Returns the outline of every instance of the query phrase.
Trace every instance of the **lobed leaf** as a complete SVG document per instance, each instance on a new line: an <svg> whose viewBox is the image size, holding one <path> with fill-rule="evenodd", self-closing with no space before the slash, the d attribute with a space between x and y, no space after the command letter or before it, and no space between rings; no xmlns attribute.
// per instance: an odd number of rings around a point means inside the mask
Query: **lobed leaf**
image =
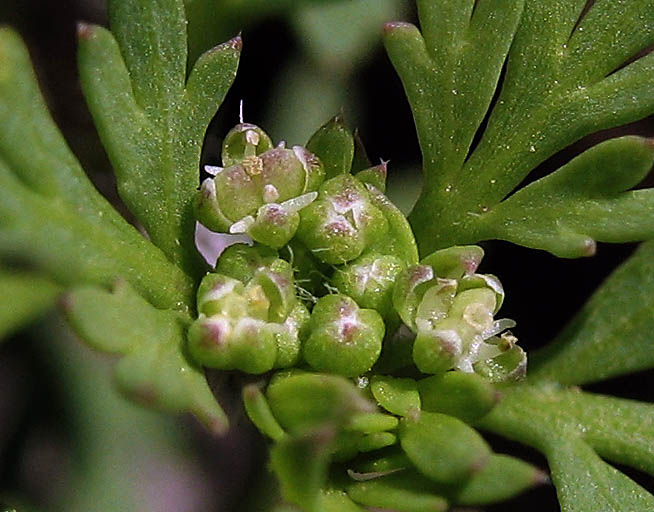
<svg viewBox="0 0 654 512"><path fill-rule="evenodd" d="M149 243L112 208L94 188L73 156L49 115L39 92L26 49L18 36L8 28L2 28L0 34L0 120L4 124L0 134L0 257L13 257L27 260L63 285L87 282L106 285L121 276L130 281L137 290L158 306L185 309L192 303L192 281L180 270L169 263L161 252Z"/></svg>
<svg viewBox="0 0 654 512"><path fill-rule="evenodd" d="M200 152L207 124L216 112L234 78L242 43L238 37L201 55L186 81L186 25L183 2L179 0L160 0L156 2L122 1L110 1L110 16L113 34L99 27L80 25L78 59L82 86L100 136L116 172L119 193L132 212L144 226L153 242L175 263L192 275L199 275L203 266L194 246L193 236L195 221L192 211L192 198L198 186Z"/></svg>
<svg viewBox="0 0 654 512"><path fill-rule="evenodd" d="M2 290L2 303L0 307L0 341L13 332L29 322L52 307L60 290L59 286L51 280L34 272L18 272L0 268L0 290Z"/></svg>
<svg viewBox="0 0 654 512"><path fill-rule="evenodd" d="M110 293L98 287L86 286L73 289L62 300L63 310L74 331L90 345L99 350L123 355L114 370L115 381L119 388L131 398L143 404L175 412L191 412L213 433L223 433L227 427L227 418L215 399L207 383L202 370L189 363L185 355L186 331L191 319L183 313L170 310L158 310L141 297L125 282L118 282Z"/></svg>
<svg viewBox="0 0 654 512"><path fill-rule="evenodd" d="M547 456L564 511L619 510L648 510L654 502L654 497L620 472L601 460L598 456L654 474L652 451L654 444L654 424L651 420L654 406L633 401L583 393L573 389L562 389L553 385L522 385L506 390L506 397L480 424L484 428L535 447Z"/></svg>
<svg viewBox="0 0 654 512"><path fill-rule="evenodd" d="M505 80L480 142L473 152L446 156L430 157L431 153L440 155L444 150L431 148L451 147L452 142L436 129L440 120L428 118L436 109L421 109L419 102L429 88L437 87L443 97L447 91L425 68L427 50L407 36L403 47L394 48L394 42L387 43L391 57L402 75L415 113L418 132L431 135L419 137L424 154L425 188L410 218L423 251L465 243L472 243L491 236L486 212L491 211L524 180L530 171L559 150L590 133L640 119L654 112L654 95L651 87L654 53L632 62L628 61L654 42L654 2L650 0L628 2L596 1L579 22L587 2L583 0L553 0L546 2L527 1L510 49ZM622 230L617 224L598 233L605 239L618 240L649 237L650 224L637 210L650 206L648 192L632 194L610 204L601 204L587 213L606 216L610 206L612 216L626 215L630 220L629 229ZM514 237L510 240L570 256L583 255L589 239L569 236L568 247L555 246L550 230ZM438 34L451 44L461 41L461 22L445 25L446 16L439 17L422 14L423 32ZM499 216L492 221L493 229L501 233L504 227ZM515 217L521 207L529 218L530 210L513 202ZM466 98L457 96L455 104L466 105ZM512 13L511 8L504 6L506 13ZM402 41L398 29L397 42Z"/></svg>
<svg viewBox="0 0 654 512"><path fill-rule="evenodd" d="M632 257L612 274L553 343L531 358L530 379L550 380L565 384L585 384L654 367L651 334L654 329L654 319L652 312L654 305L654 242L645 242Z"/></svg>
<svg viewBox="0 0 654 512"><path fill-rule="evenodd" d="M654 141L637 137L625 137L607 141L590 149L555 172L527 186L476 219L478 237L503 239L529 247L544 249L560 257L577 257L595 254L595 241L610 242L626 242L654 238L654 223L651 218L654 207L654 193L652 189L628 191L647 175L654 162Z"/></svg>

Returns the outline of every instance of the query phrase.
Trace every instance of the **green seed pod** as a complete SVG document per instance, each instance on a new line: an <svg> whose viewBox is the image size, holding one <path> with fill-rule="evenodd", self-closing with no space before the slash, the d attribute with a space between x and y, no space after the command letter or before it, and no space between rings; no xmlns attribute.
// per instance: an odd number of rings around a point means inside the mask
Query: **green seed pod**
<svg viewBox="0 0 654 512"><path fill-rule="evenodd" d="M392 298L393 304L395 309L404 323L412 329L416 330L415 319L416 313L425 292L431 287L437 284L436 277L431 267L426 265L412 265L398 275Z"/></svg>
<svg viewBox="0 0 654 512"><path fill-rule="evenodd" d="M387 162L382 162L381 164L363 170L353 175L364 184L370 184L383 193L386 189L387 167Z"/></svg>
<svg viewBox="0 0 654 512"><path fill-rule="evenodd" d="M261 268L257 271L247 285L246 289L252 289L258 286L262 289L265 297L268 301L270 306L268 312L267 321L278 323L282 323L294 307L297 301L294 284L293 271L289 263L280 259L276 259L269 266Z"/></svg>
<svg viewBox="0 0 654 512"><path fill-rule="evenodd" d="M353 298L359 306L364 308L375 309L387 322L394 317L396 318L392 303L392 294L397 277L404 267L403 263L399 258L389 255L382 255L378 253L367 253L341 268L336 270L332 278L332 283L340 292Z"/></svg>
<svg viewBox="0 0 654 512"><path fill-rule="evenodd" d="M277 347L277 358L275 364L275 368L284 368L293 366L299 359L301 348L301 341L306 338L310 318L310 314L307 308L299 302L297 302L282 324L275 327L275 339Z"/></svg>
<svg viewBox="0 0 654 512"><path fill-rule="evenodd" d="M513 344L510 348L506 349L498 355L494 357L478 361L473 364L474 371L492 382L499 382L520 380L525 377L527 366L527 356L523 349L517 345ZM497 345L502 345L501 340ZM505 334L503 338L508 337Z"/></svg>
<svg viewBox="0 0 654 512"><path fill-rule="evenodd" d="M262 129L255 125L247 123L242 123L237 125L228 132L223 142L221 158L224 167L229 167L241 163L243 159L249 156L257 156L274 147L270 138Z"/></svg>
<svg viewBox="0 0 654 512"><path fill-rule="evenodd" d="M438 324L436 328L418 331L413 347L413 359L420 372L432 374L439 374L455 367L462 356L467 338L467 331L463 330L461 322L457 319L447 318Z"/></svg>
<svg viewBox="0 0 654 512"><path fill-rule="evenodd" d="M248 317L237 320L233 320L225 316L218 315L209 317L201 317L190 326L188 337L188 345L191 356L199 363L207 367L226 370L231 370L235 369L250 373L258 374L266 372L273 368L276 359L277 349L273 331L268 328L265 322Z"/></svg>
<svg viewBox="0 0 654 512"><path fill-rule="evenodd" d="M356 431L366 434L368 434L396 429L399 420L395 417L387 414L375 412L377 413L361 413L356 415L351 418L349 423L345 427L347 430Z"/></svg>
<svg viewBox="0 0 654 512"><path fill-rule="evenodd" d="M222 369L234 369L233 357L233 353L230 341L232 330L232 322L228 317L222 316L216 316L214 317L201 317L193 323L189 329L188 336L188 349L193 359L199 363L205 366Z"/></svg>
<svg viewBox="0 0 654 512"><path fill-rule="evenodd" d="M501 395L491 384L488 380L476 374L452 371L441 375L437 375L420 380L417 384L422 402L423 410L441 413L456 417L469 424L477 421L487 414L498 402Z"/></svg>
<svg viewBox="0 0 654 512"><path fill-rule="evenodd" d="M487 288L479 288L465 291L456 295L448 312L446 318L429 325L417 322L419 328L413 348L413 355L415 363L422 372L437 374L456 367L468 372L473 372L472 363L476 357L480 345L483 341L482 334L494 326L493 313L495 306L495 294Z"/></svg>
<svg viewBox="0 0 654 512"><path fill-rule="evenodd" d="M300 240L309 248L316 258L326 263L337 264L345 263L356 258L377 239L384 236L388 230L388 223L381 211L370 202L368 193L363 184L348 174L338 176L324 183L319 192L318 199L300 212L300 226L297 233Z"/></svg>
<svg viewBox="0 0 654 512"><path fill-rule="evenodd" d="M502 305L504 300L505 294L502 284L496 276L488 274L473 274L466 276L459 281L459 291L463 291L478 288L490 288L495 294L496 305L494 309L494 313L498 312Z"/></svg>
<svg viewBox="0 0 654 512"><path fill-rule="evenodd" d="M437 251L433 253L421 260L421 264L431 266L438 277L452 279L460 279L464 276L473 274L476 270L484 256L484 252L482 248L477 246L454 246L449 248Z"/></svg>
<svg viewBox="0 0 654 512"><path fill-rule="evenodd" d="M363 452L367 452L377 450L391 446L397 443L397 436L390 432L376 432L364 436L358 441L357 446L358 451Z"/></svg>
<svg viewBox="0 0 654 512"><path fill-rule="evenodd" d="M247 314L247 300L243 297L244 289L243 283L230 277L216 273L209 273L203 279L198 289L197 296L197 304L198 312L207 316L216 315L223 315L231 317L243 316Z"/></svg>
<svg viewBox="0 0 654 512"><path fill-rule="evenodd" d="M426 476L440 484L459 484L464 482L474 474L482 470L489 460L491 452L487 444L479 434L459 419L447 415L422 411L414 416L408 416L402 419L400 423L399 435L402 448L417 469Z"/></svg>
<svg viewBox="0 0 654 512"><path fill-rule="evenodd" d="M418 331L433 329L439 322L447 317L453 304L458 285L456 280L437 278L436 283L425 291L416 310L414 323Z"/></svg>
<svg viewBox="0 0 654 512"><path fill-rule="evenodd" d="M457 504L466 505L484 505L496 503L512 498L526 490L537 485L541 485L549 481L547 475L539 469L519 459L505 455L492 454L487 465L478 473L473 475L460 491L456 493L454 500Z"/></svg>
<svg viewBox="0 0 654 512"><path fill-rule="evenodd" d="M249 384L244 387L242 391L242 398L247 415L260 432L274 440L277 441L283 438L285 434L283 430L274 417L267 401L265 397L257 385L253 384Z"/></svg>
<svg viewBox="0 0 654 512"><path fill-rule="evenodd" d="M444 498L418 486L412 481L405 478L399 473L365 481L350 483L346 489L349 496L356 502L366 506L401 512L445 512L448 508L448 503Z"/></svg>
<svg viewBox="0 0 654 512"><path fill-rule="evenodd" d="M363 397L359 389L349 380L339 376L322 374L290 372L278 375L272 379L267 389L266 394L273 414L282 427L291 432L301 431L315 426L328 424L341 425L346 424L351 417L359 413L372 412L376 411L374 405Z"/></svg>
<svg viewBox="0 0 654 512"><path fill-rule="evenodd" d="M252 246L241 243L228 246L221 254L217 262L216 272L237 279L245 284L250 281L258 270L269 267L279 257L277 252L265 246L259 245Z"/></svg>
<svg viewBox="0 0 654 512"><path fill-rule="evenodd" d="M381 407L392 413L400 416L404 416L421 409L421 401L416 381L409 378L398 378L376 375L371 378L370 386L373 396Z"/></svg>
<svg viewBox="0 0 654 512"><path fill-rule="evenodd" d="M366 511L354 503L347 495L344 491L333 489L323 490L318 499L316 510L323 512L366 512Z"/></svg>
<svg viewBox="0 0 654 512"><path fill-rule="evenodd" d="M389 228L386 236L378 238L369 249L375 250L384 254L392 254L403 260L406 264L411 265L418 263L418 251L417 246L413 232L404 214L379 190L376 187L366 184L366 188L369 194L369 198L371 203L382 212L388 223Z"/></svg>
<svg viewBox="0 0 654 512"><path fill-rule="evenodd" d="M299 225L300 219L298 212L286 209L282 205L275 203L270 203L260 207L253 222L246 232L256 241L270 247L277 249L282 247L287 244L294 235Z"/></svg>
<svg viewBox="0 0 654 512"><path fill-rule="evenodd" d="M317 370L352 377L360 375L370 369L379 356L385 329L383 320L376 311L368 309L360 309L352 299L343 295L328 295L319 299L313 310L310 324L311 333L303 347L303 355L308 364Z"/></svg>

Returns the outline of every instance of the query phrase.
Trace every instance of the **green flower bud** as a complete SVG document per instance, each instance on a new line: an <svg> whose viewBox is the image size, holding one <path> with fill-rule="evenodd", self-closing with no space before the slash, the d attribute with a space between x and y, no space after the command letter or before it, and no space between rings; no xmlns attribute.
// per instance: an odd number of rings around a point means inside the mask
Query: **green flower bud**
<svg viewBox="0 0 654 512"><path fill-rule="evenodd" d="M195 200L195 208L198 219L211 230L234 233L248 233L252 229L253 239L279 247L283 246L293 235L299 223L297 211L311 202L316 196L315 192L324 179L324 171L319 160L306 149L298 146L288 149L282 146L274 148L265 134L253 125L238 125L227 137L223 150L223 157L226 167L207 167L215 176L204 181ZM265 207L273 203L274 207Z"/></svg>
<svg viewBox="0 0 654 512"><path fill-rule="evenodd" d="M456 246L437 251L433 253L421 260L421 264L431 266L438 277L453 279L461 279L463 276L473 274L476 270L484 256L484 252L482 248L477 246Z"/></svg>
<svg viewBox="0 0 654 512"><path fill-rule="evenodd" d="M438 483L445 484L453 484L462 483L476 473L482 470L489 460L491 452L487 444L479 434L459 419L447 415L422 411L417 415L404 417L400 423L399 435L402 448L417 469L426 476Z"/></svg>
<svg viewBox="0 0 654 512"><path fill-rule="evenodd" d="M310 314L307 308L302 304L297 302L282 324L275 329L275 339L277 347L277 359L275 365L276 368L284 368L293 366L299 359L301 348L301 343L306 337L310 318Z"/></svg>
<svg viewBox="0 0 654 512"><path fill-rule="evenodd" d="M281 205L276 203L270 203L260 207L253 222L246 231L254 240L270 247L278 249L287 244L296 232L300 222L300 217L297 211L288 210Z"/></svg>
<svg viewBox="0 0 654 512"><path fill-rule="evenodd" d="M370 388L374 397L380 406L392 413L400 416L404 416L421 409L421 402L416 381L409 378L398 378L376 375L371 378Z"/></svg>
<svg viewBox="0 0 654 512"><path fill-rule="evenodd" d="M309 428L327 424L340 425L346 424L356 414L376 411L374 405L364 398L358 388L350 381L342 377L332 375L309 373L296 373L280 374L272 379L266 391L266 395L273 414L281 426L290 432L304 431Z"/></svg>
<svg viewBox="0 0 654 512"><path fill-rule="evenodd" d="M345 263L356 258L377 239L385 235L388 230L388 222L380 210L370 202L368 193L363 184L348 174L338 176L324 183L319 192L318 199L303 210L300 215L301 220L298 235L299 239L311 250L315 257L324 262L334 264Z"/></svg>
<svg viewBox="0 0 654 512"><path fill-rule="evenodd" d="M487 288L479 288L465 291L456 295L445 319L431 323L420 319L415 320L418 330L413 349L414 362L423 373L439 373L456 367L468 372L473 372L472 364L483 341L483 334L494 328L493 313L495 306L495 294Z"/></svg>
<svg viewBox="0 0 654 512"><path fill-rule="evenodd" d="M300 336L304 334L309 318L308 310L296 299L292 268L288 262L275 257L274 252L242 245L229 248L219 266L226 267L228 263L234 264L229 270L247 282L220 274L207 274L198 289L198 310L200 315L189 331L189 351L198 362L209 367L221 369L236 369L251 373L263 373L275 367L290 366L298 360L300 351Z"/></svg>
<svg viewBox="0 0 654 512"><path fill-rule="evenodd" d="M383 320L376 311L368 309L360 309L352 299L343 295L327 295L319 300L313 310L311 318L311 333L303 347L303 355L308 364L318 370L351 377L358 376L370 369L379 356L385 329Z"/></svg>
<svg viewBox="0 0 654 512"><path fill-rule="evenodd" d="M368 253L356 259L342 268L336 270L332 279L332 283L340 292L353 298L360 307L374 309L382 315L387 321L396 315L393 308L392 299L393 291L397 277L404 267L403 263L399 258L389 255L381 255L377 253Z"/></svg>
<svg viewBox="0 0 654 512"><path fill-rule="evenodd" d="M224 275L215 273L210 273L204 277L198 289L197 296L197 307L199 313L209 316L214 315L237 316L243 316L247 314L247 300L242 296L244 291L244 285L240 281Z"/></svg>
<svg viewBox="0 0 654 512"><path fill-rule="evenodd" d="M259 245L251 246L241 243L228 246L221 254L217 262L216 272L237 279L243 283L248 283L259 270L270 267L279 257L277 252L267 247Z"/></svg>
<svg viewBox="0 0 654 512"><path fill-rule="evenodd" d="M281 259L277 259L268 266L258 269L247 285L249 288L260 287L264 294L270 305L267 318L268 322L282 323L294 307L297 301L295 294L295 289L293 275L293 271L289 263Z"/></svg>
<svg viewBox="0 0 654 512"><path fill-rule="evenodd" d="M386 189L387 167L387 162L382 162L381 164L363 170L355 174L355 177L365 184L369 184L373 186L383 193Z"/></svg>
<svg viewBox="0 0 654 512"><path fill-rule="evenodd" d="M485 416L498 402L501 396L488 380L476 374L453 371L441 375L437 375L418 381L418 386L424 411L437 412L456 417L467 423L473 423Z"/></svg>
<svg viewBox="0 0 654 512"><path fill-rule="evenodd" d="M307 148L321 159L324 163L326 174L328 179L341 174L349 173L351 169L355 149L353 137L350 131L343 122L340 117L336 116L330 120L320 128L311 137L307 144Z"/></svg>
<svg viewBox="0 0 654 512"><path fill-rule="evenodd" d="M207 317L201 317L191 325L188 336L189 351L194 359L203 365L208 367L226 370L236 369L255 374L263 373L273 368L277 353L277 348L273 331L267 327L265 322L248 317L234 320L222 315Z"/></svg>
<svg viewBox="0 0 654 512"><path fill-rule="evenodd" d="M505 294L502 284L496 276L488 274L471 274L462 278L459 282L459 291L463 291L478 288L490 288L495 294L496 305L494 309L494 313L498 312L502 305L504 300Z"/></svg>
<svg viewBox="0 0 654 512"><path fill-rule="evenodd" d="M270 138L262 129L255 125L247 123L242 123L237 125L229 131L224 140L221 154L223 166L228 167L241 163L244 158L259 155L272 148L273 144Z"/></svg>
<svg viewBox="0 0 654 512"><path fill-rule="evenodd" d="M527 366L527 357L522 348L515 344L516 338L509 333L505 333L499 338L492 338L488 341L495 344L477 361L473 365L474 371L486 378L492 382L498 382L519 380L525 377ZM492 357L488 357L493 349L500 351L499 355Z"/></svg>

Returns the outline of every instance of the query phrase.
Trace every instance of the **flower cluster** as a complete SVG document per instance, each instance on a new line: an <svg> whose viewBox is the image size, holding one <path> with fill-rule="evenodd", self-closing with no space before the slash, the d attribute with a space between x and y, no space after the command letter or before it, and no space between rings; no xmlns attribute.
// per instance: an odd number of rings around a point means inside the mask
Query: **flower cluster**
<svg viewBox="0 0 654 512"><path fill-rule="evenodd" d="M488 413L499 397L492 383L521 378L526 370L526 356L507 329L516 325L509 319L494 319L505 297L498 278L476 272L484 253L478 246L451 247L419 259L414 237L406 218L385 196L386 163L373 166L338 119L322 127L305 147L286 148L284 142L275 147L265 132L252 124L239 124L227 134L222 151L223 167L208 167L214 177L205 180L196 198L197 218L213 231L249 234L253 245L235 244L223 252L214 271L203 278L197 297L198 318L189 330L189 353L201 366L259 374L285 368L270 379L264 394L257 386L246 387L243 398L249 416L261 431L276 441L272 461L289 499L310 510L321 508L314 500L333 499L323 492L314 493L311 504L293 494L294 469L285 466L295 449L328 431L324 461L351 461L351 482L337 488L365 506L404 509L377 497L375 489L394 480L389 476L402 468L440 487L442 494L454 484L475 488L475 480L488 478L481 469L505 464L468 425ZM380 459L363 463L358 458L372 451ZM450 446L466 446L460 453L452 454ZM390 460L388 450L397 450Z"/></svg>

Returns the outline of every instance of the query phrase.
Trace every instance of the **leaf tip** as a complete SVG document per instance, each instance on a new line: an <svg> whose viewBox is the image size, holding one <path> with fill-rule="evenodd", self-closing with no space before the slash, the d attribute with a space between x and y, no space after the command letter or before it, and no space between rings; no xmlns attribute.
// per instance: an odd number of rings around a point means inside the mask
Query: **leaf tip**
<svg viewBox="0 0 654 512"><path fill-rule="evenodd" d="M77 22L77 35L80 40L84 40L88 39L92 36L95 31L93 25L83 22Z"/></svg>
<svg viewBox="0 0 654 512"><path fill-rule="evenodd" d="M390 22L384 24L383 29L384 35L389 35L401 31L410 31L417 30L416 26L410 23L398 21Z"/></svg>
<svg viewBox="0 0 654 512"><path fill-rule="evenodd" d="M590 257L595 255L597 251L597 245L595 240L591 238L586 238L582 244L582 256L586 257Z"/></svg>

